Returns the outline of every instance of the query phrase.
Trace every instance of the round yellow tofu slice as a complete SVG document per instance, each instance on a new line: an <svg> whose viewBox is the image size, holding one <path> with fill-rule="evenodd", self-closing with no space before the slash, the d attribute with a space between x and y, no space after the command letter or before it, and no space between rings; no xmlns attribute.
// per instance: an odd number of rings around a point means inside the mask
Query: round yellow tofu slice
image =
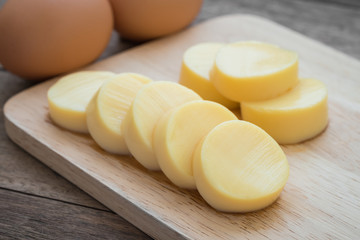
<svg viewBox="0 0 360 240"><path fill-rule="evenodd" d="M311 138L317 135L325 129L328 123L327 87L321 81L314 79L301 79L298 85L284 94L276 98L264 101L256 102L242 102L241 106L242 116L244 120L254 123L263 129L273 137L279 144L295 144Z"/></svg>
<svg viewBox="0 0 360 240"><path fill-rule="evenodd" d="M282 94L297 84L298 80L298 57L296 53L278 47L270 44L259 42L238 42L227 45L220 49L215 59L215 63L210 74L210 78L216 88L221 94L230 99L237 102L248 101L258 101L272 98Z"/></svg>
<svg viewBox="0 0 360 240"><path fill-rule="evenodd" d="M106 81L100 88L88 105L86 114L87 120L87 124L89 132L92 137L99 146L108 152L118 154L129 154L129 151L126 145L121 125L122 125L125 116L130 107L130 106L138 91L146 84L150 83L152 80L144 76L133 73L122 73Z"/></svg>
<svg viewBox="0 0 360 240"><path fill-rule="evenodd" d="M289 166L285 154L275 140L270 137L265 131L253 124L245 121L237 120L223 122L217 126L206 135L198 146L195 152L193 162L193 168L197 189L206 202L217 210L227 212L246 212L255 211L266 207L273 203L279 196L287 181L289 174Z"/></svg>
<svg viewBox="0 0 360 240"><path fill-rule="evenodd" d="M68 130L84 133L88 133L88 130L86 122L86 107L96 92L105 81L115 76L114 73L103 71L82 71L67 75L61 78L52 86L50 88L47 95L49 107L49 113L52 120L58 125Z"/></svg>
<svg viewBox="0 0 360 240"><path fill-rule="evenodd" d="M160 120L156 127L154 134L154 148L157 159L161 169L168 178L176 185L183 188L196 189L195 181L193 176L192 165L193 153L197 145L204 136L212 129L219 124L226 121L238 119L232 112L222 105L211 101L204 101L203 100L186 103L166 113Z"/></svg>
<svg viewBox="0 0 360 240"><path fill-rule="evenodd" d="M140 164L150 170L160 170L160 169L153 147L153 134L155 127L162 115L173 108L190 101L201 100L201 97L196 93L190 89L176 83L163 81L158 81L146 85L138 91L132 104L125 118L123 125L123 131L126 144L130 152Z"/></svg>
<svg viewBox="0 0 360 240"><path fill-rule="evenodd" d="M210 71L213 66L216 55L219 49L226 44L220 43L207 42L195 45L186 50L184 54L181 69L179 83L183 85L188 87L198 93L203 99L208 100L214 101L221 104L230 109L239 108L239 104L226 98L217 91L213 83L210 81L209 76Z"/></svg>

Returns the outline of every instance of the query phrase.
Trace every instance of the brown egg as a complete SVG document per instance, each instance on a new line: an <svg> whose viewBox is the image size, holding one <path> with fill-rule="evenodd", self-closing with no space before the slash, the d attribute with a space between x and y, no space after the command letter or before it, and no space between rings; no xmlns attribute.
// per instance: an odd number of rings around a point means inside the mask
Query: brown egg
<svg viewBox="0 0 360 240"><path fill-rule="evenodd" d="M113 8L115 24L115 28L120 34L124 38L141 41L142 40L146 40L162 36L173 33L182 29L192 22L197 15L202 5L202 0L110 0Z"/></svg>
<svg viewBox="0 0 360 240"><path fill-rule="evenodd" d="M55 75L73 70L83 66L95 60L102 52L107 45L110 38L113 27L113 17L110 3L106 0L58 0L54 1L34 0L8 0L0 11L0 61L6 69L22 77L35 80L43 79Z"/></svg>

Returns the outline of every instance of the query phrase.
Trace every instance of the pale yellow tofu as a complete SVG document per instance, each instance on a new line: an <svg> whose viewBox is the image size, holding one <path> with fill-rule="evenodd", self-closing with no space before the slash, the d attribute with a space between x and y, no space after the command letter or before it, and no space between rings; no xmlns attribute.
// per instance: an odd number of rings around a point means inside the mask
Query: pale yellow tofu
<svg viewBox="0 0 360 240"><path fill-rule="evenodd" d="M118 154L129 154L129 151L126 145L121 125L126 114L137 92L146 84L150 83L152 80L142 75L133 73L122 73L106 81L94 96L88 105L86 114L87 120L87 124L89 132L92 137L99 146L108 152Z"/></svg>
<svg viewBox="0 0 360 240"><path fill-rule="evenodd" d="M320 81L315 79L301 79L298 85L284 94L278 97L269 100L257 102L242 102L241 106L243 119L259 126L272 136L279 144L291 144L298 143L311 138L317 135L325 129L328 123L328 115L327 92L326 86Z"/></svg>
<svg viewBox="0 0 360 240"><path fill-rule="evenodd" d="M289 166L285 154L275 140L270 137L265 131L253 124L242 120L235 120L222 123L217 126L206 135L198 146L194 154L193 169L196 185L199 192L208 204L218 210L228 212L249 212L258 210L266 207L273 203L279 196L283 189L287 181L289 174Z"/></svg>
<svg viewBox="0 0 360 240"><path fill-rule="evenodd" d="M84 133L88 133L88 130L86 122L86 107L96 92L105 81L115 76L114 73L103 71L82 71L67 75L61 78L49 89L47 94L49 107L49 113L52 120L58 125L68 130Z"/></svg>
<svg viewBox="0 0 360 240"><path fill-rule="evenodd" d="M192 166L193 154L197 145L204 136L217 125L225 121L238 119L232 112L222 105L214 102L200 100L186 103L175 108L164 115L160 120L156 127L154 134L154 148L157 159L161 169L168 178L176 185L183 188L196 189L195 181L193 175Z"/></svg>
<svg viewBox="0 0 360 240"><path fill-rule="evenodd" d="M196 93L190 89L176 83L163 81L158 81L146 85L138 91L132 104L125 118L123 125L123 130L126 144L130 152L140 164L150 170L160 170L160 167L156 158L153 146L153 134L155 127L162 115L173 108L190 101L201 100L201 97Z"/></svg>
<svg viewBox="0 0 360 240"><path fill-rule="evenodd" d="M215 62L210 74L210 79L214 84L215 88L223 95L231 100L239 102L246 101L257 101L269 99L280 95L296 85L298 81L298 56L295 52L289 51L267 43L257 42L239 42L229 44L221 48L216 55Z"/></svg>
<svg viewBox="0 0 360 240"><path fill-rule="evenodd" d="M204 43L200 43L189 48L184 54L180 74L179 83L183 85L188 87L198 93L203 99L208 100L214 101L219 103L230 109L234 109L239 108L239 104L226 98L222 95L216 89L214 85L210 80L209 74L214 64L215 59L216 55L220 48L226 45L222 43L208 42Z"/></svg>

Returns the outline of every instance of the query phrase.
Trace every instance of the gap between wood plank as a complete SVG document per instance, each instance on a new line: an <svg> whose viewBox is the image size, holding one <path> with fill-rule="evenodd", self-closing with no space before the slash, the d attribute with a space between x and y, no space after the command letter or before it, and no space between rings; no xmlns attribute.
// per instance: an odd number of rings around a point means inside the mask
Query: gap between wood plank
<svg viewBox="0 0 360 240"><path fill-rule="evenodd" d="M46 199L35 197L28 194L24 195L19 195L22 193L0 189L0 239L90 239L115 239L113 238L134 240L151 238L145 234L122 218L112 212L100 211L92 209L79 207L72 204L68 204L58 201L49 201Z"/></svg>
<svg viewBox="0 0 360 240"><path fill-rule="evenodd" d="M78 206L90 209L97 210L105 212L116 214L111 211L112 210L108 210L92 207L88 206L62 200L52 198L44 196L33 194L16 190L12 189L4 188L5 187L0 187L0 190L4 190L17 193L20 194L30 196L39 198L44 199L50 200L67 204L71 205Z"/></svg>
<svg viewBox="0 0 360 240"><path fill-rule="evenodd" d="M296 1L305 2L315 2L320 3L326 5L331 5L348 8L360 8L360 1L356 0L298 0Z"/></svg>

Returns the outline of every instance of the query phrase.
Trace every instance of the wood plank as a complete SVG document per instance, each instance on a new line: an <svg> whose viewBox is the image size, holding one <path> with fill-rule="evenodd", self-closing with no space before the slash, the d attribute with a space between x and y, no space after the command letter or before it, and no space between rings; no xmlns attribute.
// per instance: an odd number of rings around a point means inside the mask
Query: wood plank
<svg viewBox="0 0 360 240"><path fill-rule="evenodd" d="M56 201L50 201L47 199L31 196L21 193L0 189L0 238L4 240L7 239L84 239L114 239L115 237L119 239L151 239L148 236L122 218L113 213Z"/></svg>
<svg viewBox="0 0 360 240"><path fill-rule="evenodd" d="M99 149L88 136L65 131L52 124L47 114L46 91L57 79L43 83L16 96L5 107L6 124L8 133L14 141L41 160L110 208L155 238L172 239L192 238L197 239L209 238L213 239L260 238L312 238L356 238L360 233L359 225L360 221L360 166L358 162L360 155L360 130L357 126L360 118L360 97L358 93L359 86L360 63L354 59L274 23L252 16L233 15L211 20L178 34L145 44L92 65L89 69L111 70L116 72L135 71L159 80L177 81L183 51L194 43L205 41L224 41L228 42L248 39L271 42L300 53L300 76L310 76L323 80L329 88L330 116L330 123L327 130L320 136L302 144L283 147L290 161L290 179L280 199L272 206L259 212L247 214L226 214L215 211L204 202L196 191L187 191L174 187L162 173L146 171L131 158L108 154Z"/></svg>

